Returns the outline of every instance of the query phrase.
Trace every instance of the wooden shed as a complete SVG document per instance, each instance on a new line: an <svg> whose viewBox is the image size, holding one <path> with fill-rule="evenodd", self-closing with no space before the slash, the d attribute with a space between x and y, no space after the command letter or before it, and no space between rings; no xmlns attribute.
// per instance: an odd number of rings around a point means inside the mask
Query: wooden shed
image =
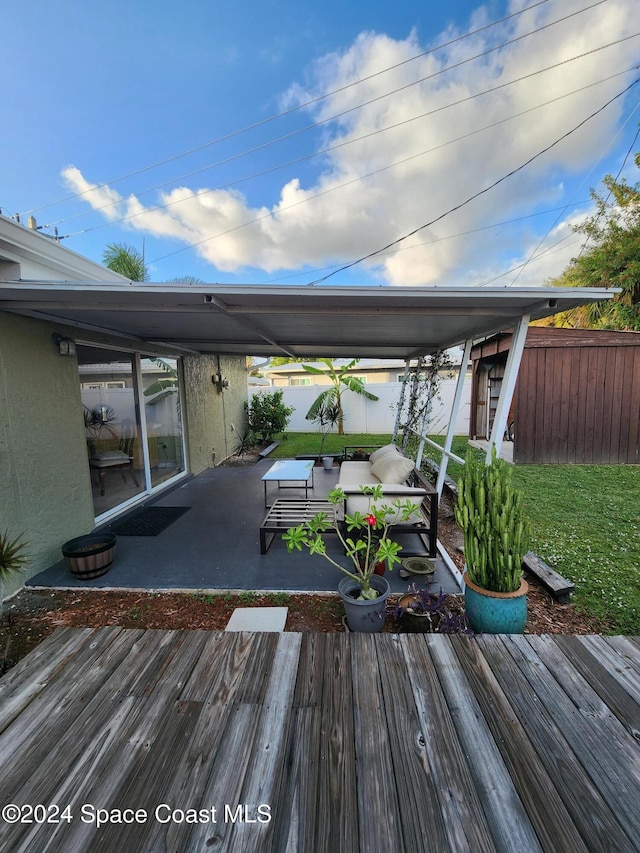
<svg viewBox="0 0 640 853"><path fill-rule="evenodd" d="M529 326L508 422L514 441L514 463L636 464L640 463L640 333L574 329L561 329ZM489 436L512 335L508 332L493 336L472 348L473 377L470 428L470 438L485 438Z"/></svg>

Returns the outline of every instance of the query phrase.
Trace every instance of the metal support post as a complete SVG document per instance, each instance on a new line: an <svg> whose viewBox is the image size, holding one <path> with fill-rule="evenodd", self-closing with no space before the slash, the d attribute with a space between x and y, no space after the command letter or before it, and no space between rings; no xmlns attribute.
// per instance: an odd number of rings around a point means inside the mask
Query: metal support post
<svg viewBox="0 0 640 853"><path fill-rule="evenodd" d="M497 455L499 458L501 450L509 412L524 348L530 317L524 314L516 323L508 356L489 441L489 446L486 457L486 463L490 464L492 456L492 449L495 445Z"/></svg>
<svg viewBox="0 0 640 853"><path fill-rule="evenodd" d="M448 454L451 450L457 418L460 408L468 364L473 343L473 339L468 339L465 343L457 380L445 441L437 481L436 488L439 500L441 496L447 469L449 458Z"/></svg>

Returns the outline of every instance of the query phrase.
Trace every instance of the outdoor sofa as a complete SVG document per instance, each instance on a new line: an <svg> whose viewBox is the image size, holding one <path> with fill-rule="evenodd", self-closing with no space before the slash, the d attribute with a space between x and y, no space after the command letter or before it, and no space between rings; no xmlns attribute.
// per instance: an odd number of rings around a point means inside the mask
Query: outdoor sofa
<svg viewBox="0 0 640 853"><path fill-rule="evenodd" d="M346 509L347 514L351 515L358 511L364 514L368 513L372 502L371 498L360 491L360 485L382 485L383 489L384 503L393 506L394 502L408 499L419 506L407 522L401 523L401 515L399 511L393 516L387 516L391 521L396 532L415 532L427 538L429 556L437 556L437 493L431 484L426 481L415 467L413 460L403 455L394 444L389 444L382 447L372 453L368 461L344 461L341 466L338 484L347 496ZM424 510L428 509L428 524Z"/></svg>

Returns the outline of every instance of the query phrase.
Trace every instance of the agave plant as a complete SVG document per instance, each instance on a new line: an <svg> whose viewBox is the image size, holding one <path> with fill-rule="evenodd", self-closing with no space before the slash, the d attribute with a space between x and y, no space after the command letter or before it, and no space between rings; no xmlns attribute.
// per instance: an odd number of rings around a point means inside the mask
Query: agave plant
<svg viewBox="0 0 640 853"><path fill-rule="evenodd" d="M11 540L6 530L4 533L0 532L0 614L2 611L3 587L5 582L13 574L21 572L28 563L28 557L25 551L26 545L21 536Z"/></svg>

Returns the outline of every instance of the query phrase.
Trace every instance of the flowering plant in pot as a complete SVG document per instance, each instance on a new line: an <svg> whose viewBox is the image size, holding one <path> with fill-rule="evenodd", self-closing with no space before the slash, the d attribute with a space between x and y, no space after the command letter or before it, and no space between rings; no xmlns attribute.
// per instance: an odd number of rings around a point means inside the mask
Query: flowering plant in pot
<svg viewBox="0 0 640 853"><path fill-rule="evenodd" d="M468 617L474 630L492 633L522 633L526 620L526 595L528 587L522 576L522 562L528 547L528 526L520 493L512 486L512 468L503 460L498 458L494 446L491 463L487 465L472 452L467 454L462 476L458 484L458 499L455 508L455 517L464 534L465 576L465 598Z"/></svg>
<svg viewBox="0 0 640 853"><path fill-rule="evenodd" d="M409 500L395 500L392 506L383 502L382 485L372 486L360 486L360 491L369 497L369 508L367 513L344 514L344 522L341 517L348 497L340 487L330 491L327 499L332 511L319 513L311 520L287 530L283 537L289 552L306 549L312 554L319 554L345 575L338 587L345 606L348 626L353 630L380 631L384 620L384 606L390 590L388 581L376 573L376 568L382 561L391 569L400 559L401 546L387 536L392 522L398 523L398 516L406 522L419 507ZM336 532L344 549L346 566L341 564L328 553L323 535L331 528ZM371 608L363 608L364 603L371 606L375 613L369 618ZM352 614L349 605L353 602L357 610ZM347 534L356 532L353 538Z"/></svg>

